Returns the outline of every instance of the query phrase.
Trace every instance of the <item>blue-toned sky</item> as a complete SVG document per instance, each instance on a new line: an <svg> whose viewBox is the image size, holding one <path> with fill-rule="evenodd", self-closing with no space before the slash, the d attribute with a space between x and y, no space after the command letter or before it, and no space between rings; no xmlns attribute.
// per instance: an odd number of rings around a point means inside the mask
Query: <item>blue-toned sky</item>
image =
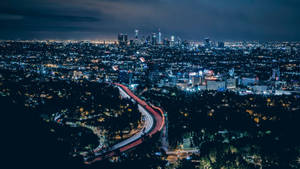
<svg viewBox="0 0 300 169"><path fill-rule="evenodd" d="M156 31L160 28L161 32L166 36L173 34L177 35L184 39L193 40L201 40L205 37L209 37L216 40L259 40L263 41L274 40L300 40L300 0L0 0L0 39L115 39L118 32L123 32L133 34L134 29L138 28L142 35Z"/></svg>

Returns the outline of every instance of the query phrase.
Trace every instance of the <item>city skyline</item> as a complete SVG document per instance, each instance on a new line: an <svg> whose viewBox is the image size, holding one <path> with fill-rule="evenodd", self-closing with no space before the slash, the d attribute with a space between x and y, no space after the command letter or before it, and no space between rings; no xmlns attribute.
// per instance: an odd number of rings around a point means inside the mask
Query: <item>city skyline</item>
<svg viewBox="0 0 300 169"><path fill-rule="evenodd" d="M250 40L271 41L275 40L284 41L296 41L300 39L300 33L296 30L300 30L300 25L297 19L300 15L300 11L296 10L300 7L300 2L293 0L257 1L240 1L232 0L224 2L219 0L211 1L204 0L198 1L194 0L182 1L157 0L153 1L134 0L112 1L105 0L71 1L70 0L60 1L14 0L6 1L1 1L0 14L1 29L0 39L51 39L96 40L116 40L116 32L121 32L128 33L130 37L134 37L134 29L140 30L141 35L161 30L163 36L168 36L175 35L185 39L198 41L206 37L217 40Z"/></svg>
<svg viewBox="0 0 300 169"><path fill-rule="evenodd" d="M3 137L4 157L2 165L12 168L128 169L300 169L300 137L298 137L300 116L300 24L300 0L1 0L0 5L0 94L1 117L4 133Z"/></svg>

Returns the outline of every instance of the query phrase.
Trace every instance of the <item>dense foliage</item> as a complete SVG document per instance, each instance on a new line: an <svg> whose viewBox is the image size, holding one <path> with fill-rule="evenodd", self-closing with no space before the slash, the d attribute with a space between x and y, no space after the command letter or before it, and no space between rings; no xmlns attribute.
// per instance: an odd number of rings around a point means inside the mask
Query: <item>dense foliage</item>
<svg viewBox="0 0 300 169"><path fill-rule="evenodd" d="M253 95L241 96L231 92L218 92L206 91L192 94L183 92L172 88L167 88L156 90L148 90L142 95L149 100L155 100L164 108L168 115L169 127L169 143L173 148L183 143L185 138L191 136L191 142L192 146L199 147L201 156L195 158L200 160L201 166L209 166L213 168L250 168L263 166L263 168L273 167L278 168L295 168L299 167L300 150L300 140L298 134L300 115L300 100L299 95L283 96L263 96Z"/></svg>

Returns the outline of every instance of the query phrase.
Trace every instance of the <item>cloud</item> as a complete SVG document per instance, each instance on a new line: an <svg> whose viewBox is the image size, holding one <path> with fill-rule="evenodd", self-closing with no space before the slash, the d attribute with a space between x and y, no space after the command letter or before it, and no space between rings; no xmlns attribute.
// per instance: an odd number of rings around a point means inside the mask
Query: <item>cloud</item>
<svg viewBox="0 0 300 169"><path fill-rule="evenodd" d="M300 1L296 0L192 0L86 0L42 0L4 0L0 2L0 21L4 26L0 27L0 37L9 37L10 32L17 31L19 36L28 37L36 34L40 37L58 36L62 36L60 32L65 32L71 37L84 38L82 34L88 37L114 37L119 32L124 32L133 33L133 28L138 28L142 34L150 33L156 31L160 28L164 35L176 34L186 39L198 40L210 35L213 39L236 40L300 40L300 23L297 22L300 15Z"/></svg>
<svg viewBox="0 0 300 169"><path fill-rule="evenodd" d="M1 14L0 12L0 21L3 20L20 20L24 18L24 17L20 15L8 14Z"/></svg>

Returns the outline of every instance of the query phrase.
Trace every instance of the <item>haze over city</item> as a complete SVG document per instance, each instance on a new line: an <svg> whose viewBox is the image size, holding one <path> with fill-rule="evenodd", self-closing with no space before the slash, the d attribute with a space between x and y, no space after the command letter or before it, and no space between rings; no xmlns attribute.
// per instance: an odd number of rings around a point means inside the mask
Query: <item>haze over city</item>
<svg viewBox="0 0 300 169"><path fill-rule="evenodd" d="M131 34L133 29L137 29L142 30L140 34L145 34L156 31L159 29L166 35L176 34L184 39L193 40L201 40L205 37L210 37L217 40L251 40L270 41L274 40L287 41L295 41L300 39L300 35L299 31L300 27L299 19L300 15L300 2L296 0L190 0L122 0L55 0L2 0L0 3L0 39L42 39L105 40L114 40L116 32L127 32Z"/></svg>

